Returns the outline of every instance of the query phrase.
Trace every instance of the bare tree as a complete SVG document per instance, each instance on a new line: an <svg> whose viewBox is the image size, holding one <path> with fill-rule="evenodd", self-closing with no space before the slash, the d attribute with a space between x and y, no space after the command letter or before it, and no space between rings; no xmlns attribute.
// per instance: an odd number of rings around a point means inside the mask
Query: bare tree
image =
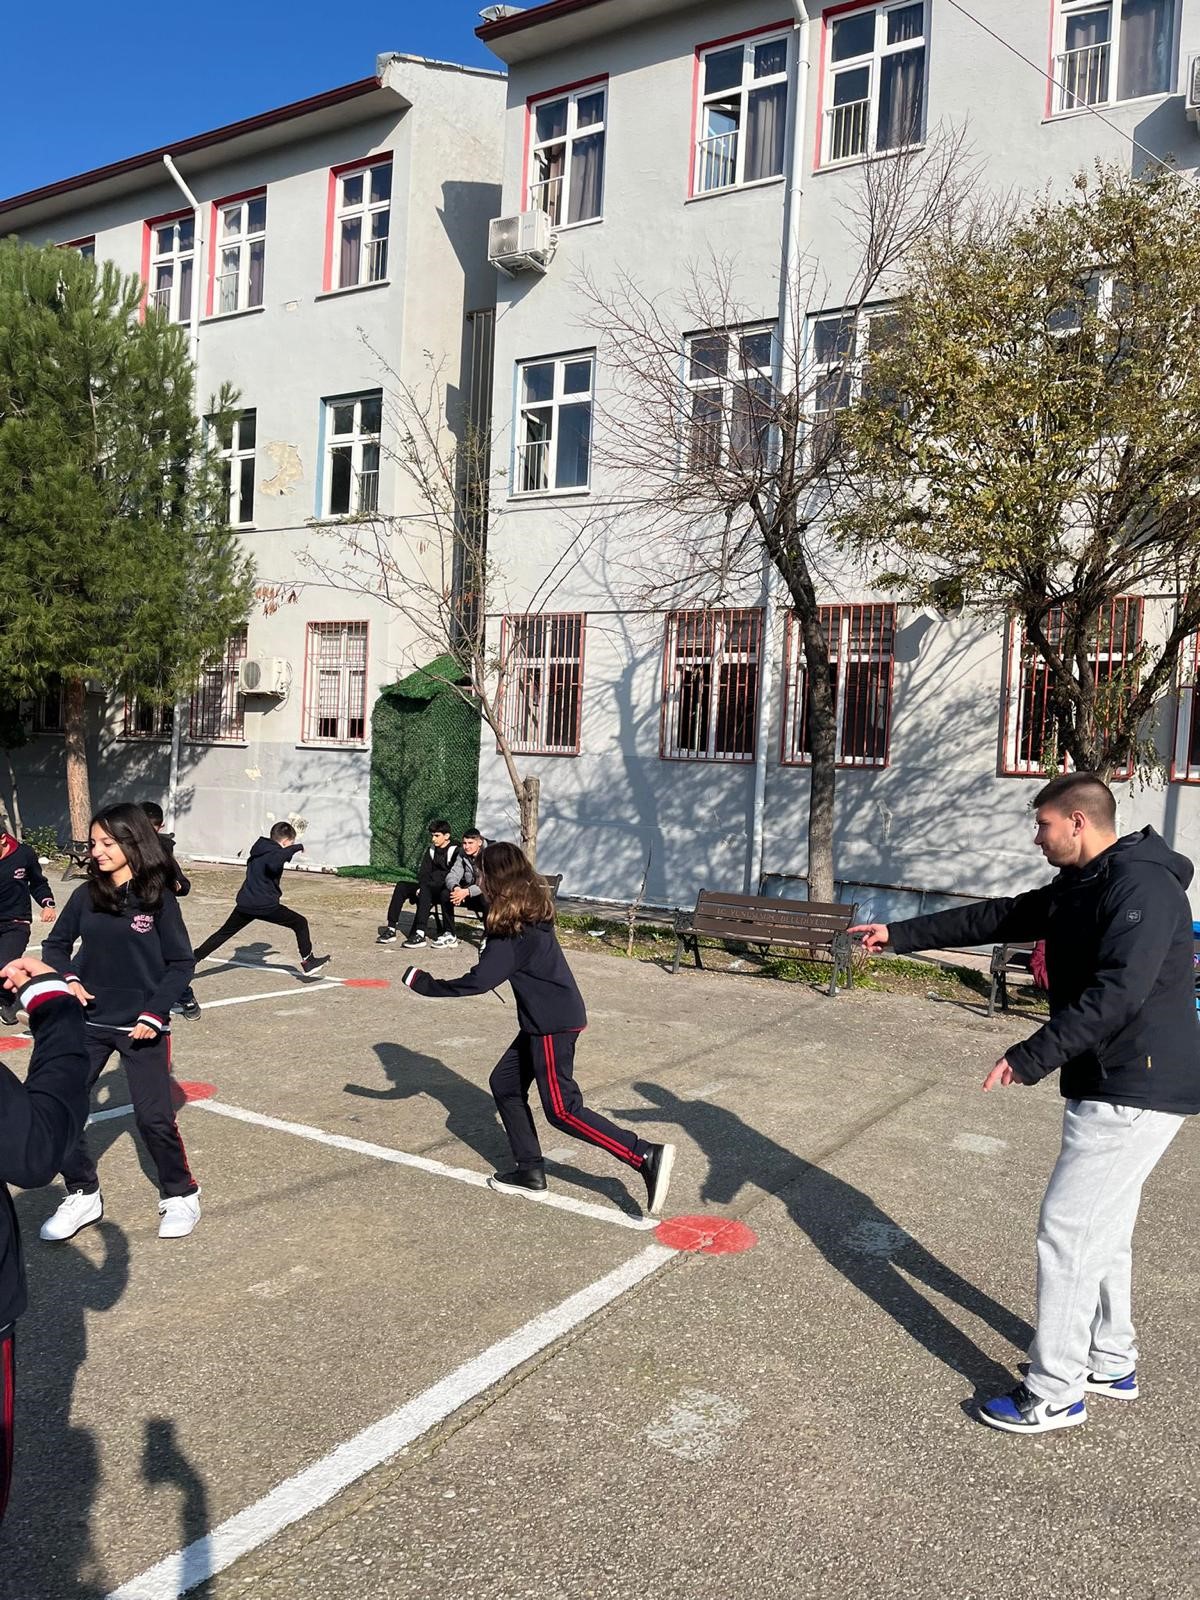
<svg viewBox="0 0 1200 1600"><path fill-rule="evenodd" d="M867 163L844 218L852 276L837 288L838 315L822 322L822 360L816 369L804 335L812 313L828 305L832 291L814 260L799 261L770 311L740 294L736 260L714 257L692 268L681 291L653 292L629 271L606 283L586 273L580 281L588 323L600 341L599 362L614 390L595 431L594 461L616 484L606 515L619 526L637 600L666 609L687 605L713 608L742 603L772 568L782 582L802 643L806 690L805 722L811 770L808 840L808 886L812 901L834 899L833 834L837 728L830 645L819 599L832 548L823 528L838 498L856 492L843 456L838 416L864 381L870 350L885 341L890 325L885 306L902 282L904 264L919 241L950 226L975 177L961 131L931 136L922 151Z"/></svg>

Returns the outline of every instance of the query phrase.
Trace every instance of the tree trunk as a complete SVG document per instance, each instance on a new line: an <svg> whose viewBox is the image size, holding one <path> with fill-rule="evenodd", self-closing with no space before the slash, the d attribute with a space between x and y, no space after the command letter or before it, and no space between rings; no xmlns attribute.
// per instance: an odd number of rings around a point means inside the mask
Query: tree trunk
<svg viewBox="0 0 1200 1600"><path fill-rule="evenodd" d="M92 809L86 747L86 691L83 679L74 678L67 681L65 693L65 754L67 791L72 843L88 840Z"/></svg>
<svg viewBox="0 0 1200 1600"><path fill-rule="evenodd" d="M835 902L833 834L836 775L836 708L830 680L828 643L815 609L800 618L804 642L808 701L808 728L811 760L808 829L808 892L810 901L818 903Z"/></svg>
<svg viewBox="0 0 1200 1600"><path fill-rule="evenodd" d="M528 776L523 780L520 803L521 846L532 866L536 867L538 838L540 795L540 777Z"/></svg>

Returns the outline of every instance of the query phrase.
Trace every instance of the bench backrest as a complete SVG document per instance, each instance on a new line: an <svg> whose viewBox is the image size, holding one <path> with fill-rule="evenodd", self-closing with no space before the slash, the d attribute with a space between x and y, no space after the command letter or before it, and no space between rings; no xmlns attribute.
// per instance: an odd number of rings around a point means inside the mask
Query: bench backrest
<svg viewBox="0 0 1200 1600"><path fill-rule="evenodd" d="M563 875L559 874L538 874L540 880L550 892L553 898L557 898L558 891L561 884Z"/></svg>
<svg viewBox="0 0 1200 1600"><path fill-rule="evenodd" d="M761 897L701 890L698 895L691 926L695 933L754 942L793 942L816 946L829 945L852 924L857 909L855 904L823 903L778 900Z"/></svg>

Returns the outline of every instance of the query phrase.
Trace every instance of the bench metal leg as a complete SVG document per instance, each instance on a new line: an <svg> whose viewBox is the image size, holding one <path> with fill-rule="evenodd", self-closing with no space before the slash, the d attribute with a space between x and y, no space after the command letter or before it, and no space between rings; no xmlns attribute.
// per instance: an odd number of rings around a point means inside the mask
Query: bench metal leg
<svg viewBox="0 0 1200 1600"><path fill-rule="evenodd" d="M671 968L671 974L674 975L678 973L680 966L684 942L681 938L677 938L673 961Z"/></svg>

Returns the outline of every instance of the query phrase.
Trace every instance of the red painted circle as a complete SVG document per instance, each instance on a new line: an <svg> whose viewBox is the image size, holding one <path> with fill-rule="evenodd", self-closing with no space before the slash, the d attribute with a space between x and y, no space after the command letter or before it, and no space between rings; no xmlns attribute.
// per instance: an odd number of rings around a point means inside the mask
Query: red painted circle
<svg viewBox="0 0 1200 1600"><path fill-rule="evenodd" d="M32 1037L8 1036L0 1037L0 1049L4 1049L21 1048L30 1046L32 1042Z"/></svg>
<svg viewBox="0 0 1200 1600"><path fill-rule="evenodd" d="M757 1242L757 1235L746 1225L736 1220L702 1216L682 1216L664 1220L655 1229L656 1238L663 1244L680 1251L713 1254L739 1253L752 1249Z"/></svg>
<svg viewBox="0 0 1200 1600"><path fill-rule="evenodd" d="M177 1080L178 1086L182 1091L186 1101L193 1101L207 1099L216 1095L216 1086L208 1083L182 1080Z"/></svg>
<svg viewBox="0 0 1200 1600"><path fill-rule="evenodd" d="M385 988L390 987L390 980L382 978L353 978L341 980L342 986L357 988Z"/></svg>

